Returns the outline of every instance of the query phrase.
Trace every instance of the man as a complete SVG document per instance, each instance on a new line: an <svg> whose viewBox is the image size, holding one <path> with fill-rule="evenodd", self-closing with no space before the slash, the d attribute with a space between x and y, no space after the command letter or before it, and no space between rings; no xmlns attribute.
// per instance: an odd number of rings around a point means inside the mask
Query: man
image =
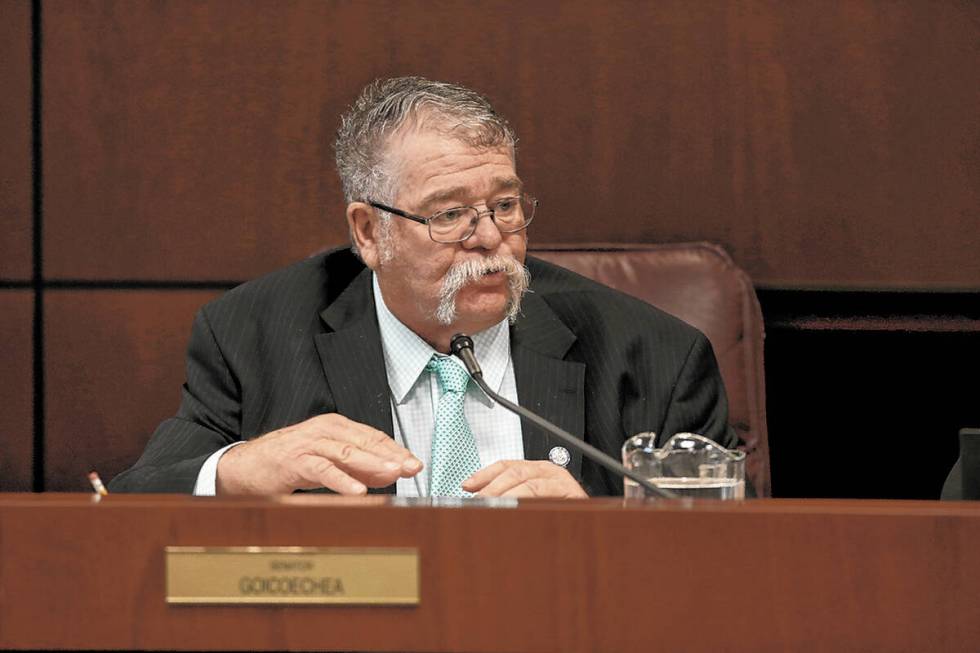
<svg viewBox="0 0 980 653"><path fill-rule="evenodd" d="M488 382L501 394L535 411L617 458L624 439L640 431L654 431L664 438L681 431L696 431L730 446L726 398L709 343L697 330L647 305L544 262L525 259L527 231L537 205L517 176L514 132L481 95L459 86L410 77L378 81L368 86L344 118L336 143L337 162L345 193L352 248L329 252L242 286L203 308L196 318L188 353L187 378L178 415L160 425L139 461L110 484L117 491L193 491L198 494L284 493L321 487L344 495L380 491L409 495L578 497L622 493L622 480L560 446L543 431L521 421L485 396L447 353L454 333L471 334Z"/></svg>

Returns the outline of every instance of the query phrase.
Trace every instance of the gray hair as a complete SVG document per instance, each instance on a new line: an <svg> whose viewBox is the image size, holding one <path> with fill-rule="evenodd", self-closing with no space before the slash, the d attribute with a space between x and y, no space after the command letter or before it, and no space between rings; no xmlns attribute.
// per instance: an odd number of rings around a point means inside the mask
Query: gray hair
<svg viewBox="0 0 980 653"><path fill-rule="evenodd" d="M485 97L463 86L416 77L377 79L366 87L342 119L335 145L337 167L347 203L370 200L391 203L396 193L397 178L386 155L388 138L406 124L423 122L477 148L516 147L517 137L507 121L497 113Z"/></svg>

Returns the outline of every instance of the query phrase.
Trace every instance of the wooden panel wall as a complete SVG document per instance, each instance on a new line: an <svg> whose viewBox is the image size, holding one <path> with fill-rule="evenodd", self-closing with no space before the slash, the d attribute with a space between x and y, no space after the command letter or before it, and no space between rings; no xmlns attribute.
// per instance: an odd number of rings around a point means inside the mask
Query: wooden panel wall
<svg viewBox="0 0 980 653"><path fill-rule="evenodd" d="M980 194L977 178L980 8L972 3L889 2L516 2L301 2L245 3L228 0L203 3L74 2L45 4L45 143L45 273L58 279L235 279L253 276L346 238L331 145L339 114L363 84L378 76L414 73L466 83L490 95L522 136L520 167L543 206L532 236L543 241L658 241L706 239L723 243L761 286L980 288L980 259L975 252Z"/></svg>
<svg viewBox="0 0 980 653"><path fill-rule="evenodd" d="M215 291L187 290L52 290L45 297L45 374L47 390L45 490L78 491L90 490L86 475L95 468L106 481L135 463L156 423L173 415L180 400L180 389L184 379L183 360L193 315L201 305L218 295Z"/></svg>
<svg viewBox="0 0 980 653"><path fill-rule="evenodd" d="M28 2L2 2L0 6L0 490L31 490L33 475L33 402L34 390L32 332L34 296L29 287L33 269L32 161L31 10Z"/></svg>
<svg viewBox="0 0 980 653"><path fill-rule="evenodd" d="M0 359L2 366L0 373L0 491L28 491L32 488L33 472L33 407L32 328L33 296L30 291L11 289L0 290Z"/></svg>
<svg viewBox="0 0 980 653"><path fill-rule="evenodd" d="M0 3L0 280L30 280L32 273L32 238L31 111L31 13L29 3L22 1Z"/></svg>
<svg viewBox="0 0 980 653"><path fill-rule="evenodd" d="M379 76L414 74L463 82L489 95L520 133L520 171L543 205L530 236L540 242L709 240L723 244L761 287L777 293L797 289L980 291L978 121L980 102L980 4L913 0L828 2L667 2L375 0L371 2L95 1L33 3L14 0L0 3L0 302L30 288L43 302L43 341L33 343L43 371L43 417L34 427L46 461L36 487L78 489L87 467L98 465L106 478L132 459L160 417L175 410L191 313L198 304L228 286L347 240L331 145L340 114L364 84ZM31 175L31 67L41 78L41 174ZM777 383L806 397L807 371L783 364ZM3 315L4 328L30 334L31 310ZM32 234L31 184L42 185L41 234ZM34 383L21 355L21 376L3 381L25 389ZM42 27L37 57L31 58L31 16ZM32 279L33 245L41 245L43 278Z"/></svg>

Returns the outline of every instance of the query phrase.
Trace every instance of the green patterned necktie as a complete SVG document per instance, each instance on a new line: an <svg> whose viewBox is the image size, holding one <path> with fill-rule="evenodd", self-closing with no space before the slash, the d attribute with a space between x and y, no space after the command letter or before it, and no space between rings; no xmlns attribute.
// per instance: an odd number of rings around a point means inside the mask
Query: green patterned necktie
<svg viewBox="0 0 980 653"><path fill-rule="evenodd" d="M464 415L464 401L466 388L470 379L469 374L449 357L433 355L426 368L437 375L442 393L436 410L430 469L430 496L456 497L471 496L460 487L463 481L480 469L480 461L475 439Z"/></svg>

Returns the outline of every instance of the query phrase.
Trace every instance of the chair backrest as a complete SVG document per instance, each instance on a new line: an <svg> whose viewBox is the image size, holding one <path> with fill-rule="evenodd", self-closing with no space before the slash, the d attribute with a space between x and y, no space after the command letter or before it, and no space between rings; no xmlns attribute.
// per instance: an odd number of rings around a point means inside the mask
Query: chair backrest
<svg viewBox="0 0 980 653"><path fill-rule="evenodd" d="M623 245L619 244L531 245L528 254L554 263L650 303L698 328L711 342L720 367L730 404L730 422L744 443L741 448L747 451L746 472L759 497L771 495L763 361L764 330L761 309L751 281L746 273L735 265L723 248L708 242L654 245Z"/></svg>

